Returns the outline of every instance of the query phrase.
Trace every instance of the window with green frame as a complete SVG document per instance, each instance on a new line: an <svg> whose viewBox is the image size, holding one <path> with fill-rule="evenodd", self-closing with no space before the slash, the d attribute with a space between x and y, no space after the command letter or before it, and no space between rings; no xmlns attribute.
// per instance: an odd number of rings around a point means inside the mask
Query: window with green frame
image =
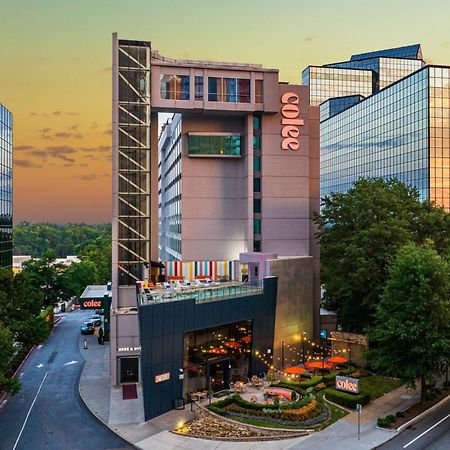
<svg viewBox="0 0 450 450"><path fill-rule="evenodd" d="M222 156L241 156L241 142L240 135L217 136L213 135L188 135L188 151L189 155Z"/></svg>

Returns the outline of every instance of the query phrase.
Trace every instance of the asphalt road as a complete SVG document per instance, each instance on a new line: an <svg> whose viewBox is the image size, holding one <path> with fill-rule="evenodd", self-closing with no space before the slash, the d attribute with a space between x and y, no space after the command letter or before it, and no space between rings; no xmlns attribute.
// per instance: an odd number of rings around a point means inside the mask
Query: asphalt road
<svg viewBox="0 0 450 450"><path fill-rule="evenodd" d="M382 450L446 450L450 450L450 402L448 401L440 407L428 415L422 420L381 446L376 448Z"/></svg>
<svg viewBox="0 0 450 450"><path fill-rule="evenodd" d="M78 391L79 379L84 362L79 350L80 328L82 322L86 320L90 313L81 311L66 314L59 322L44 345L34 350L18 374L21 378L22 388L18 394L10 398L0 412L0 450L89 450L126 449L133 448L94 417L81 400Z"/></svg>

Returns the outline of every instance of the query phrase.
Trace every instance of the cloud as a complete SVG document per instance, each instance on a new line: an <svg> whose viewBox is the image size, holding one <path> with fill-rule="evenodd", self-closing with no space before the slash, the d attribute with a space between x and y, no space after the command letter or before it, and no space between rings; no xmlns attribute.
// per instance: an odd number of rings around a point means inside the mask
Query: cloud
<svg viewBox="0 0 450 450"><path fill-rule="evenodd" d="M112 129L110 128L105 130L101 133L107 135L111 135L112 131Z"/></svg>
<svg viewBox="0 0 450 450"><path fill-rule="evenodd" d="M61 116L62 114L62 112L60 111L55 111L51 113L53 116Z"/></svg>
<svg viewBox="0 0 450 450"><path fill-rule="evenodd" d="M94 130L94 129L98 128L98 123L96 122L92 122L90 125L90 129Z"/></svg>
<svg viewBox="0 0 450 450"><path fill-rule="evenodd" d="M18 145L20 146L15 146L14 149L16 151L25 151L34 149L34 147L30 145Z"/></svg>
<svg viewBox="0 0 450 450"><path fill-rule="evenodd" d="M31 117L39 115L38 114L34 112L33 112L29 113L30 118Z"/></svg>
<svg viewBox="0 0 450 450"><path fill-rule="evenodd" d="M311 42L315 40L315 37L313 36L308 36L304 38L303 41L307 42Z"/></svg>
<svg viewBox="0 0 450 450"><path fill-rule="evenodd" d="M82 134L78 133L60 132L58 132L53 134L53 136L59 138L73 138L80 139L84 136Z"/></svg>
<svg viewBox="0 0 450 450"><path fill-rule="evenodd" d="M44 128L37 130L40 131L42 133L46 134L51 131L51 128Z"/></svg>
<svg viewBox="0 0 450 450"><path fill-rule="evenodd" d="M90 181L101 178L110 177L110 175L105 173L106 174L94 174L78 175L74 175L73 178L79 179L87 181Z"/></svg>
<svg viewBox="0 0 450 450"><path fill-rule="evenodd" d="M111 151L111 146L105 145L98 145L100 146L92 147L80 147L80 151L88 153L92 153L105 152Z"/></svg>
<svg viewBox="0 0 450 450"><path fill-rule="evenodd" d="M39 168L44 166L35 163L31 161L22 159L14 159L14 165L26 168Z"/></svg>
<svg viewBox="0 0 450 450"><path fill-rule="evenodd" d="M79 125L80 124L75 124L67 128L71 130L78 131Z"/></svg>

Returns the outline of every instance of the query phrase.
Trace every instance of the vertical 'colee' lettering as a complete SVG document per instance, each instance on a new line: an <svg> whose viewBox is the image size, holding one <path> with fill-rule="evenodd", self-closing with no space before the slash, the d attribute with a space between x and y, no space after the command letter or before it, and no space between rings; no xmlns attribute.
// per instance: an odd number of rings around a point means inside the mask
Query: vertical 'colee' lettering
<svg viewBox="0 0 450 450"><path fill-rule="evenodd" d="M282 95L281 100L282 105L281 112L282 118L281 122L283 127L281 131L281 135L283 138L281 146L283 150L293 150L295 151L299 149L299 140L300 132L298 127L304 125L304 121L298 118L299 114L299 107L298 109L299 98L297 94L290 92L288 92Z"/></svg>

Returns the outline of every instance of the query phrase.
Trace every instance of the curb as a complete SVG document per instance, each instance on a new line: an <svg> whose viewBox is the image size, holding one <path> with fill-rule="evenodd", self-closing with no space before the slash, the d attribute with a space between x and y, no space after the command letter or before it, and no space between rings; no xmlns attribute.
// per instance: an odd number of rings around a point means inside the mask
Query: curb
<svg viewBox="0 0 450 450"><path fill-rule="evenodd" d="M24 363L25 363L29 356L32 352L35 349L36 345L33 345L32 347L26 355L16 370L13 375L13 377L16 377L17 374L22 367Z"/></svg>
<svg viewBox="0 0 450 450"><path fill-rule="evenodd" d="M400 433L415 423L419 421L424 417L439 407L443 404L450 400L450 394L443 399L437 403L421 413L417 416L412 419L399 427L395 432Z"/></svg>

